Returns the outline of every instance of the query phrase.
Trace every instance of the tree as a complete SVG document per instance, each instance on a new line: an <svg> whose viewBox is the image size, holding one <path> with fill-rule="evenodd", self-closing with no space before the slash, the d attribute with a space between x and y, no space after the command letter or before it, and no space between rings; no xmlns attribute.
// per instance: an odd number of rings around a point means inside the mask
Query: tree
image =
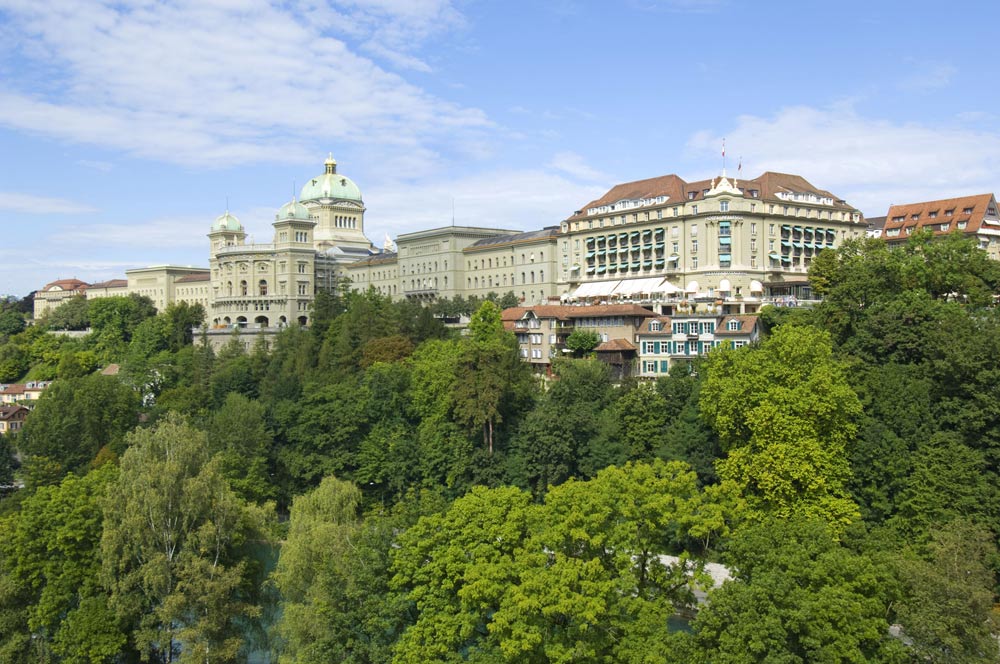
<svg viewBox="0 0 1000 664"><path fill-rule="evenodd" d="M161 315L166 321L166 327L168 331L168 348L175 352L194 343L193 329L202 326L205 321L205 311L201 304L191 304L187 302L180 301L170 303Z"/></svg>
<svg viewBox="0 0 1000 664"><path fill-rule="evenodd" d="M923 556L911 550L898 557L897 566L906 588L906 596L897 608L898 619L917 661L958 663L996 662L1000 651L995 637L1000 626L992 612L995 573L990 564L998 553L992 535L985 529L963 520L956 520L934 528L931 540Z"/></svg>
<svg viewBox="0 0 1000 664"><path fill-rule="evenodd" d="M107 606L107 596L99 582L103 497L118 471L113 464L106 464L81 478L70 474L59 485L43 487L25 499L19 512L12 515L0 526L0 568L10 587L22 589L15 611L22 614L20 629L7 627L0 638L0 653L5 661L14 661L19 656L45 662L53 652L70 661L102 662L117 654L125 644L125 637ZM0 608L15 598L0 588ZM82 623L90 625L86 630L75 629Z"/></svg>
<svg viewBox="0 0 1000 664"><path fill-rule="evenodd" d="M582 329L574 329L574 331L567 336L565 343L567 349L573 351L574 357L581 357L594 350L601 343L601 338L595 331Z"/></svg>
<svg viewBox="0 0 1000 664"><path fill-rule="evenodd" d="M17 442L18 447L31 463L35 457L45 457L63 468L59 477L67 471L83 469L106 445L117 453L122 453L125 434L138 423L139 396L115 377L92 374L84 377L57 381L45 390L23 428Z"/></svg>
<svg viewBox="0 0 1000 664"><path fill-rule="evenodd" d="M538 496L542 496L549 486L558 484L573 476L591 476L608 463L609 456L621 461L625 455L616 450L608 450L609 441L601 438L602 412L612 401L614 393L609 370L606 364L595 360L563 360L553 364L556 378L534 408L525 416L512 441L509 463L512 477L516 483L532 490Z"/></svg>
<svg viewBox="0 0 1000 664"><path fill-rule="evenodd" d="M694 622L693 649L688 661L725 664L832 662L905 662L902 644L889 635L888 611L894 596L890 577L865 556L852 552L832 538L828 525L821 519L768 519L734 534L726 559L735 577L711 593Z"/></svg>
<svg viewBox="0 0 1000 664"><path fill-rule="evenodd" d="M416 621L401 635L392 660L401 664L422 664L429 661L444 662L476 661L487 653L496 653L495 641L487 625L508 588L517 581L513 555L527 537L530 495L509 487L494 489L475 487L465 496L456 500L445 513L424 517L400 536L398 548L393 551L393 588L407 592L417 612Z"/></svg>
<svg viewBox="0 0 1000 664"><path fill-rule="evenodd" d="M96 350L103 355L106 362L120 357L131 340L136 327L143 321L156 315L155 308L148 297L131 294L127 296L103 297L89 301L89 313Z"/></svg>
<svg viewBox="0 0 1000 664"><path fill-rule="evenodd" d="M781 326L758 348L731 349L716 353L707 361L708 376L702 388L699 403L702 414L718 434L727 456L716 465L720 476L741 485L751 508L750 515L817 515L842 528L859 515L845 488L851 476L847 450L856 433L862 406L846 378L842 365L833 358L829 335L812 327Z"/></svg>
<svg viewBox="0 0 1000 664"><path fill-rule="evenodd" d="M12 336L23 331L26 325L24 317L15 310L5 310L0 313L0 339Z"/></svg>
<svg viewBox="0 0 1000 664"><path fill-rule="evenodd" d="M457 421L481 432L487 453L493 455L496 428L527 394L530 390L530 375L528 366L519 360L515 336L503 328L500 308L492 302L486 300L472 317L468 328L469 334L463 341L459 361L460 380L455 383L453 415Z"/></svg>
<svg viewBox="0 0 1000 664"><path fill-rule="evenodd" d="M681 607L694 605L694 590L709 583L699 556L719 537L728 533L728 505L698 491L695 474L683 462L665 463L657 461L607 468L588 481L571 480L547 493L544 505L534 507L529 521L530 537L515 553L511 568L517 580L506 588L489 630L507 662L634 662L665 661L662 655L674 638L668 632L668 620Z"/></svg>
<svg viewBox="0 0 1000 664"><path fill-rule="evenodd" d="M130 627L132 645L149 661L170 662L180 655L183 661L204 661L209 652L215 662L237 662L242 649L245 626L260 613L251 596L253 568L243 547L253 540L266 539L267 510L249 507L232 492L209 457L205 435L189 426L180 416L170 415L153 428L136 430L129 437L130 446L122 458L120 475L110 489L106 503L102 544L102 579L111 592L111 605L119 619Z"/></svg>
<svg viewBox="0 0 1000 664"><path fill-rule="evenodd" d="M90 325L89 302L82 294L66 300L54 309L46 313L43 321L49 329L58 330L86 330Z"/></svg>
<svg viewBox="0 0 1000 664"><path fill-rule="evenodd" d="M261 503L275 497L275 488L272 484L268 464L273 438L267 428L265 407L259 402L234 392L227 395L223 406L212 414L208 432L208 443L210 454L218 455L218 471L229 483L235 493L245 500Z"/></svg>

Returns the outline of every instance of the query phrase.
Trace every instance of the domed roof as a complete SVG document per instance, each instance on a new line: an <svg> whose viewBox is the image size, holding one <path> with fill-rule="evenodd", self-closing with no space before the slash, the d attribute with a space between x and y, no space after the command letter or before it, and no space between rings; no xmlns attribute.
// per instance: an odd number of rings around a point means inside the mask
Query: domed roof
<svg viewBox="0 0 1000 664"><path fill-rule="evenodd" d="M336 162L330 154L325 162L325 172L307 181L300 194L300 201L311 201L325 198L340 199L361 202L362 198L360 190L352 180L336 172Z"/></svg>
<svg viewBox="0 0 1000 664"><path fill-rule="evenodd" d="M227 210L224 214L217 217L211 228L211 231L242 231L243 229L242 225L238 219Z"/></svg>
<svg viewBox="0 0 1000 664"><path fill-rule="evenodd" d="M276 220L292 219L310 221L310 214L308 208L294 200L280 207L275 217Z"/></svg>

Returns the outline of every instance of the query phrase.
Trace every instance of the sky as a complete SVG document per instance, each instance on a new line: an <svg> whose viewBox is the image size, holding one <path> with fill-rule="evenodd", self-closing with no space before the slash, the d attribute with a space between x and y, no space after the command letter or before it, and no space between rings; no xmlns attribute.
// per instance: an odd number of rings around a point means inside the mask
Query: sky
<svg viewBox="0 0 1000 664"><path fill-rule="evenodd" d="M208 266L208 226L228 208L258 243L271 241L274 212L322 169L328 152L363 192L367 236L379 246L403 233L454 224L528 230L554 225L618 183L675 173L688 181L720 174L724 139L730 176L741 160L745 178L770 170L799 174L872 216L884 215L890 204L999 191L1000 115L994 72L995 30L1000 8L985 2L868 1L626 0L619 2L427 0L114 0L0 0L0 293L22 296L56 279L73 277L92 282L124 277L128 268L165 264Z"/></svg>

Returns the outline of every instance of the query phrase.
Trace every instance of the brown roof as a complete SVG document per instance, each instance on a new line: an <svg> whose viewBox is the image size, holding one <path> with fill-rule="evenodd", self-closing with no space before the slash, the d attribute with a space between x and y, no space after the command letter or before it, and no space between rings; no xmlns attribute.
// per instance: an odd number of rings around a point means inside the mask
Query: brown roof
<svg viewBox="0 0 1000 664"><path fill-rule="evenodd" d="M630 200L668 196L667 206L690 200L698 201L704 198L704 191L711 189L715 179L687 182L676 175L672 174L653 178L616 185L601 197L584 205L581 209L570 216L569 221L588 217L587 209L616 203L621 200ZM731 179L737 188L742 189L744 198L784 203L789 202L778 197L778 193L811 193L821 197L833 199L835 208L854 211L846 202L828 191L817 188L800 175L766 172L756 178L748 180L742 179ZM751 193L753 190L759 192L755 198Z"/></svg>
<svg viewBox="0 0 1000 664"><path fill-rule="evenodd" d="M619 338L616 338L602 343L595 348L595 352L610 352L633 351L637 350L636 346L628 340Z"/></svg>
<svg viewBox="0 0 1000 664"><path fill-rule="evenodd" d="M95 283L88 286L89 289L106 288L118 288L127 287L128 283L126 279L113 279L107 281Z"/></svg>
<svg viewBox="0 0 1000 664"><path fill-rule="evenodd" d="M929 227L936 234L943 234L956 230L958 223L965 222L964 233L976 233L985 225L1000 229L1000 219L997 215L997 205L993 194L982 194L941 200L890 206L884 227L885 231L893 229ZM992 207L993 213L988 213ZM942 229L943 224L948 225Z"/></svg>
<svg viewBox="0 0 1000 664"><path fill-rule="evenodd" d="M206 272L200 273L189 274L181 277L175 280L175 284L176 283L201 282L210 280L210 273Z"/></svg>
<svg viewBox="0 0 1000 664"><path fill-rule="evenodd" d="M30 412L29 409L23 406L17 405L9 406L0 406L0 420L23 419Z"/></svg>
<svg viewBox="0 0 1000 664"><path fill-rule="evenodd" d="M671 324L671 318L668 316L657 316L657 317L644 320L640 328L640 333L649 334L672 334ZM651 330L650 325L654 322L659 322L662 326L660 330L656 331Z"/></svg>
<svg viewBox="0 0 1000 664"><path fill-rule="evenodd" d="M716 328L715 334L718 336L751 334L756 326L759 317L755 315L725 315ZM735 331L728 330L728 323L735 320L740 322L740 329Z"/></svg>
<svg viewBox="0 0 1000 664"><path fill-rule="evenodd" d="M6 394L19 395L24 394L27 388L25 384L10 384L4 390L0 390L0 394Z"/></svg>
<svg viewBox="0 0 1000 664"><path fill-rule="evenodd" d="M75 279L64 279L51 282L43 287L42 291L49 291L49 290L57 287L61 290L66 291L84 290L88 287L88 283Z"/></svg>

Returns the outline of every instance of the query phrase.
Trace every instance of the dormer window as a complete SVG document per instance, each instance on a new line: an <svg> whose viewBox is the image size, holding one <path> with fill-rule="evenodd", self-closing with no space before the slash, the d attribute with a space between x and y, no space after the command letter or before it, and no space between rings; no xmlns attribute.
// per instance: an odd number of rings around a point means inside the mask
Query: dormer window
<svg viewBox="0 0 1000 664"><path fill-rule="evenodd" d="M697 196L697 192L691 191L692 192L688 192L688 196L689 200L695 200L696 196Z"/></svg>
<svg viewBox="0 0 1000 664"><path fill-rule="evenodd" d="M973 207L967 207L963 209L963 214L972 214L973 210Z"/></svg>
<svg viewBox="0 0 1000 664"><path fill-rule="evenodd" d="M741 326L740 321L738 320L730 320L727 324L727 331L739 331Z"/></svg>
<svg viewBox="0 0 1000 664"><path fill-rule="evenodd" d="M947 209L949 210L945 210L945 215L948 216L952 216L954 213L954 209Z"/></svg>

